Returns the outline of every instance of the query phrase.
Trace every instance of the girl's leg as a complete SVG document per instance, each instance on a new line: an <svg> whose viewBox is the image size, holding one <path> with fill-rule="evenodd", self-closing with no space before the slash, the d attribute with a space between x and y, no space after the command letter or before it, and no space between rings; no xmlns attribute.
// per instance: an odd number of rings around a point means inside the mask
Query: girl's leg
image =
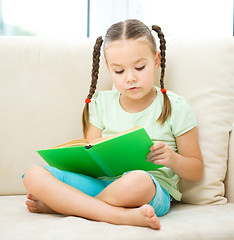
<svg viewBox="0 0 234 240"><path fill-rule="evenodd" d="M117 224L142 226L146 226L157 229L160 229L160 223L151 206L147 205L137 208L126 208L113 206L100 200L100 199L89 196L75 188L68 185L55 178L48 170L41 166L33 166L28 169L23 179L26 188L33 196L47 205L51 209L61 214L78 216L98 221L102 221Z"/></svg>
<svg viewBox="0 0 234 240"><path fill-rule="evenodd" d="M96 196L96 198L109 204L114 206L123 207L138 207L148 203L154 198L156 192L156 188L154 183L148 173L144 171L137 170L133 171L127 173L120 178L109 185L102 191Z"/></svg>
<svg viewBox="0 0 234 240"><path fill-rule="evenodd" d="M137 171L132 171L126 174L119 179L115 181L108 186L95 197L111 205L123 207L136 207L141 206L147 203L153 207L155 212L157 216L163 216L169 211L170 207L171 198L167 191L161 187L157 180L150 174L144 171L136 170Z"/></svg>
<svg viewBox="0 0 234 240"><path fill-rule="evenodd" d="M49 166L42 166L52 173L53 176L63 182L79 190L88 195L93 197L99 194L106 186L106 185L103 181L84 175L76 173L64 171L62 171L56 168ZM30 212L35 213L55 213L55 211L51 209L44 203L34 196L28 192L27 196L28 200L26 202L27 207Z"/></svg>

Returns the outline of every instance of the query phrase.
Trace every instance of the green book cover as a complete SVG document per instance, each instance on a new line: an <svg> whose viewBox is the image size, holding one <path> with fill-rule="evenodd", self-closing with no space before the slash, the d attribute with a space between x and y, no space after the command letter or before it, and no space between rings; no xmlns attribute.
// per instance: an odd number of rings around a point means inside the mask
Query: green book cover
<svg viewBox="0 0 234 240"><path fill-rule="evenodd" d="M113 177L121 175L125 172L133 170L143 170L148 171L163 167L162 165L156 165L146 160L149 149L153 144L153 143L144 128L137 128L126 133L117 135L116 137L112 137L96 144L87 146L76 146L62 147L40 150L37 151L41 156L49 165L57 168L63 170L80 173L86 175L94 177L99 177L106 176Z"/></svg>

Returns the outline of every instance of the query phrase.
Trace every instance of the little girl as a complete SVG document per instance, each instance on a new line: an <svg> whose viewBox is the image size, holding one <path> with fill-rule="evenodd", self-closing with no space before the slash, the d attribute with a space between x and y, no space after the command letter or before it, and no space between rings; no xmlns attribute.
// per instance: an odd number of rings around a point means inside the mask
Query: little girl
<svg viewBox="0 0 234 240"><path fill-rule="evenodd" d="M100 51L103 41L100 36L96 42L93 54L93 60L92 81L89 94L86 99L83 115L83 125L84 137L90 141L102 136L106 136L122 132L136 126L143 126L155 144L150 147L147 161L166 166L150 172L138 170L125 173L121 176L114 178L103 177L98 179L45 166L31 166L24 175L24 184L28 192L26 204L30 212L57 213L82 217L94 220L123 225L147 226L156 229L160 229L159 216L166 214L170 208L171 199L180 200L181 194L178 188L179 177L192 182L199 180L203 174L203 162L198 141L195 117L184 98L166 90L164 86L165 58L165 38L159 26L152 26L152 30L157 32L160 42L160 52L157 52L155 41L150 29L138 20L127 20L112 25L107 31L104 41L104 53L107 67L113 80L115 86L118 91L111 91L95 92L98 76ZM154 85L155 73L161 65L160 89Z"/></svg>

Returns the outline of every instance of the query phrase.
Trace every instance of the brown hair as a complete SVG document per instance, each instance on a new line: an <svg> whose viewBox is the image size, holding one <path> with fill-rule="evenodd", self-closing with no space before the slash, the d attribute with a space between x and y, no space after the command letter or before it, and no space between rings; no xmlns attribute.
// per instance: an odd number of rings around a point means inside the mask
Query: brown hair
<svg viewBox="0 0 234 240"><path fill-rule="evenodd" d="M157 53L156 43L154 37L149 28L145 24L138 20L131 19L126 21L113 24L107 31L104 40L104 50L107 43L114 41L124 39L129 40L127 39L132 39L145 38L148 42L153 53L153 55ZM87 97L90 100L95 92L97 83L99 70L100 52L101 46L103 41L102 37L98 37L96 41L93 52L92 78L89 93ZM166 46L166 42L163 34L159 26L153 25L152 28L157 34L160 41L161 67L160 85L163 90L164 88L164 79L165 71L166 63L165 65L166 60L165 55ZM171 113L171 106L170 101L166 93L163 93L164 99L163 109L158 119L157 120L161 125L164 124L167 118ZM84 108L82 118L84 136L86 134L87 126L89 119L89 105L87 102Z"/></svg>
<svg viewBox="0 0 234 240"><path fill-rule="evenodd" d="M87 97L87 99L90 99L90 101L92 97L95 92L97 84L98 76L99 72L99 68L100 56L101 55L100 51L103 40L102 37L98 37L94 46L93 53L93 62L92 66L91 83L89 93ZM89 120L89 103L86 103L82 114L82 120L83 132L84 136L86 135L87 127Z"/></svg>

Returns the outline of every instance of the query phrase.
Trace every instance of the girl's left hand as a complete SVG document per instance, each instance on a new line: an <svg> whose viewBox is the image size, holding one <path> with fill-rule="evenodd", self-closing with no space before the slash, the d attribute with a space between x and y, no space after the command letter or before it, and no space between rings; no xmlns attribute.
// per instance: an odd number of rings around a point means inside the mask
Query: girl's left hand
<svg viewBox="0 0 234 240"><path fill-rule="evenodd" d="M157 165L163 165L166 167L172 168L173 163L174 161L172 160L176 158L176 154L166 143L159 141L153 144L150 148L150 152L147 156L147 160L148 162L152 162Z"/></svg>

